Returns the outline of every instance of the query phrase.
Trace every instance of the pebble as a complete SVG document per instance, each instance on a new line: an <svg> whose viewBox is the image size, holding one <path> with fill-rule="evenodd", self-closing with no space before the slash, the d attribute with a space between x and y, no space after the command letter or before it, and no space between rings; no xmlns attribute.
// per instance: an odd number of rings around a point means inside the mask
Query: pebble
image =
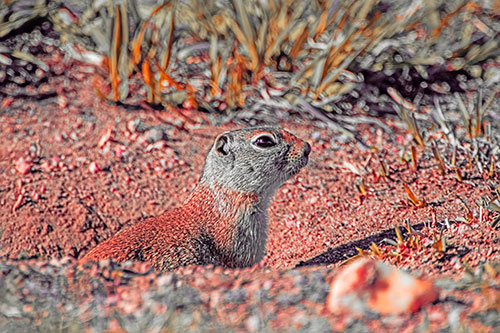
<svg viewBox="0 0 500 333"><path fill-rule="evenodd" d="M254 315L251 315L246 321L245 326L248 332L258 332L259 330L260 324L260 320L258 316Z"/></svg>
<svg viewBox="0 0 500 333"><path fill-rule="evenodd" d="M91 162L89 166L89 168L88 168L91 173L95 174L101 170L98 166L97 163L93 162Z"/></svg>
<svg viewBox="0 0 500 333"><path fill-rule="evenodd" d="M138 118L136 118L127 122L127 128L131 133L142 132L146 130L148 126Z"/></svg>
<svg viewBox="0 0 500 333"><path fill-rule="evenodd" d="M105 133L106 134L102 135L98 143L98 147L101 148L103 148L106 144L112 138L113 134L113 130L110 128L108 128Z"/></svg>
<svg viewBox="0 0 500 333"><path fill-rule="evenodd" d="M30 172L31 168L31 165L22 157L20 157L15 163L15 168L21 175L25 175Z"/></svg>
<svg viewBox="0 0 500 333"><path fill-rule="evenodd" d="M139 138L139 142L145 142L151 144L161 140L167 140L167 138L166 134L162 129L157 127L154 127L144 132L145 133Z"/></svg>

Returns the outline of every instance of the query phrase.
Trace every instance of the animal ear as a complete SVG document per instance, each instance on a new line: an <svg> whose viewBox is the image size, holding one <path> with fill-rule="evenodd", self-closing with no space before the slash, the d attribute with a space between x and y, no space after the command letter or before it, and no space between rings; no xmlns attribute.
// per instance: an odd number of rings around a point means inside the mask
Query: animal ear
<svg viewBox="0 0 500 333"><path fill-rule="evenodd" d="M221 134L216 140L214 146L215 151L220 154L225 156L226 155L230 154L229 139L228 135L224 134Z"/></svg>

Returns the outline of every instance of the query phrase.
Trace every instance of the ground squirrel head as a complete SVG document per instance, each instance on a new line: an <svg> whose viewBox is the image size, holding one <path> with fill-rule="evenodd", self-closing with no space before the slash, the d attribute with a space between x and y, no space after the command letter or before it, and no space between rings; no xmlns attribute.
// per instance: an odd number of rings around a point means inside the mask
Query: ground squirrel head
<svg viewBox="0 0 500 333"><path fill-rule="evenodd" d="M201 178L201 182L213 188L222 186L234 191L256 194L260 199L270 200L277 188L285 181L294 175L307 164L311 148L309 144L285 130L273 127L251 127L225 132L217 136L213 145L207 156Z"/></svg>

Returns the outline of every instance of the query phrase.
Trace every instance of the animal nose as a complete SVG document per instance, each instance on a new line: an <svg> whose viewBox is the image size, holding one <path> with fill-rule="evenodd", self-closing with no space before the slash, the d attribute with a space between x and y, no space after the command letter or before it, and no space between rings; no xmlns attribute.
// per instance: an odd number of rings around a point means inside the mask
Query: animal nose
<svg viewBox="0 0 500 333"><path fill-rule="evenodd" d="M304 149L304 156L307 157L308 157L311 151L311 147L309 143L305 142Z"/></svg>

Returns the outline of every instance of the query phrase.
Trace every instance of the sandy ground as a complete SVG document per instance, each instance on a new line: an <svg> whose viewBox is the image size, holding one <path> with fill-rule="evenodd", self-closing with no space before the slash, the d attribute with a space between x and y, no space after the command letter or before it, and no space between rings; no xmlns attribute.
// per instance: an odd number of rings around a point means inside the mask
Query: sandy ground
<svg viewBox="0 0 500 333"><path fill-rule="evenodd" d="M259 266L241 270L228 270L217 267L190 267L161 275L142 262L120 267L112 263L86 267L78 266L77 259L121 229L181 204L197 183L205 155L217 133L242 126L231 122L217 127L211 125L206 115L195 111L184 112L198 123L188 126L176 115L154 111L136 104L117 106L97 98L92 83L93 68L82 64L62 63L61 73L52 77L45 86L34 88L34 96L0 97L0 246L2 286L8 295L0 322L5 327L53 327L50 304L39 299L51 295L57 313L66 313L54 322L76 330L85 327L132 331L153 325L174 329L210 327L214 330L231 327L237 330L299 330L314 331L380 329L391 331L466 327L475 330L493 331L498 323L499 299L498 270L484 269L484 263L499 263L499 231L489 226L496 214L478 207L479 198L494 198L500 180L498 173L489 178L474 166L467 167L468 157L458 154L457 163L463 170L461 182L450 167L442 175L430 148L417 148L418 166L416 170L400 156L411 149L411 138L398 122L384 120L393 133L385 133L372 127L360 126L361 137L376 149L365 150L355 143L339 142L333 132L296 115L275 124L288 129L313 145L309 165L278 190L269 210L270 227L266 258ZM329 313L324 305L330 282L337 273L340 262L358 253L357 247L366 251L374 240L380 254L372 256L431 279L442 288L439 301L412 315L351 317ZM385 237L395 240L394 226L404 231L407 221L420 231L405 235L405 243L394 246L382 241ZM37 90L50 89L55 97L39 99L35 97ZM423 204L419 207L410 202L404 183ZM444 249L435 241L444 237L448 243ZM85 310L75 311L76 304L86 304ZM450 160L449 152L443 152L446 161ZM62 277L70 282L57 284Z"/></svg>

